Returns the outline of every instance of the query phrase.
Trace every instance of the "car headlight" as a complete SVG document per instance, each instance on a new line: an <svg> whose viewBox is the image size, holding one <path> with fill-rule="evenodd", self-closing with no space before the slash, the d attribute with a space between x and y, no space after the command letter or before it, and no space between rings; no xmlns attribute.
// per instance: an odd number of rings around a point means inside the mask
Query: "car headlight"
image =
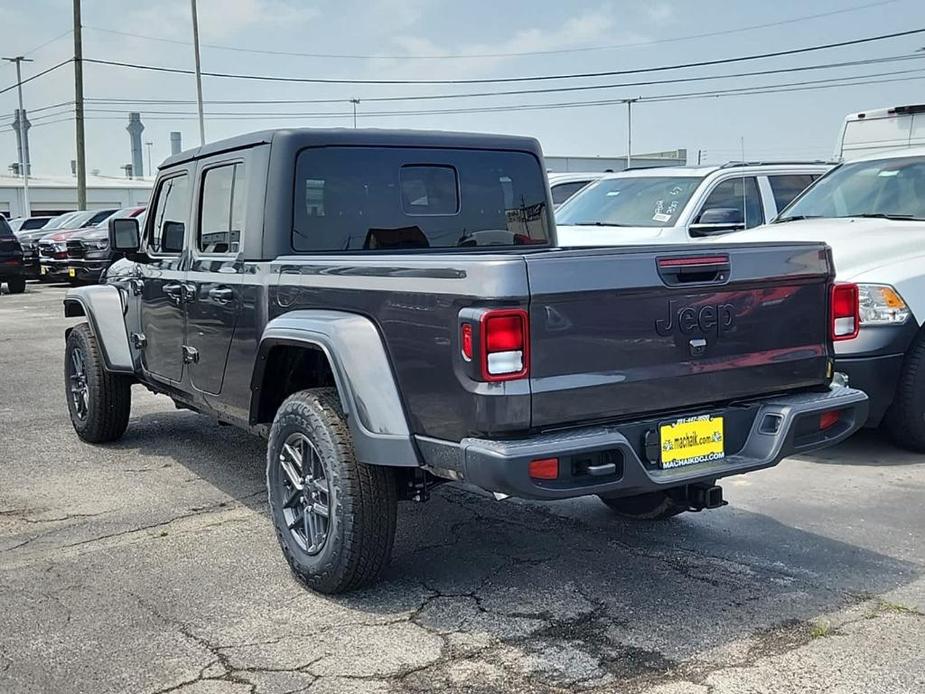
<svg viewBox="0 0 925 694"><path fill-rule="evenodd" d="M99 250L103 250L109 247L109 243L108 239L103 239L91 243L92 247Z"/></svg>
<svg viewBox="0 0 925 694"><path fill-rule="evenodd" d="M871 284L859 284L860 312L860 322L862 326L889 325L902 325L909 319L911 313L905 302L896 290L889 285Z"/></svg>

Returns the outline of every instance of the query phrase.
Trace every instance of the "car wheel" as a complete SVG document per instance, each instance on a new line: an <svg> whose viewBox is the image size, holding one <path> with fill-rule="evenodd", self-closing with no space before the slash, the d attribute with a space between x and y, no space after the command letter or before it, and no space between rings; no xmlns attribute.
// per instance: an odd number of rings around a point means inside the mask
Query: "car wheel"
<svg viewBox="0 0 925 694"><path fill-rule="evenodd" d="M12 294L20 294L24 292L26 287L26 282L25 278L19 277L15 278L12 278L7 281L9 293Z"/></svg>
<svg viewBox="0 0 925 694"><path fill-rule="evenodd" d="M65 360L65 378L67 402L71 421L77 434L82 440L93 443L111 442L120 438L127 428L131 406L131 377L106 371L98 344L88 324L82 323L73 328L67 338Z"/></svg>
<svg viewBox="0 0 925 694"><path fill-rule="evenodd" d="M602 502L618 515L624 518L635 520L665 520L688 510L687 504L677 501L670 492L653 492L634 496L614 497L599 496Z"/></svg>
<svg viewBox="0 0 925 694"><path fill-rule="evenodd" d="M886 414L884 424L893 441L903 447L916 452L925 452L925 332L921 332L906 355L893 401Z"/></svg>
<svg viewBox="0 0 925 694"><path fill-rule="evenodd" d="M356 460L349 430L335 389L312 389L298 392L286 399L277 411L270 433L267 454L267 481L269 505L281 548L294 574L309 588L330 594L346 592L375 582L389 561L395 532L397 509L397 485L393 471L387 467L362 464Z"/></svg>

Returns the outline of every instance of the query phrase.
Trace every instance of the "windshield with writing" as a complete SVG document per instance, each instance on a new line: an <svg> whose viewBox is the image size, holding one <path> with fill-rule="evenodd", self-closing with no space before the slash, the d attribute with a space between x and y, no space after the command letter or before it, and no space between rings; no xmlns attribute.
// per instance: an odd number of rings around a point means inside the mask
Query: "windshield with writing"
<svg viewBox="0 0 925 694"><path fill-rule="evenodd" d="M905 157L844 164L822 178L802 196L797 198L779 217L778 221L783 222L793 219L871 216L880 216L889 218L925 220L925 157Z"/></svg>
<svg viewBox="0 0 925 694"><path fill-rule="evenodd" d="M690 198L703 179L698 177L663 176L627 177L603 179L583 189L560 208L556 215L557 224L566 225L621 226L640 227L664 227L673 226Z"/></svg>

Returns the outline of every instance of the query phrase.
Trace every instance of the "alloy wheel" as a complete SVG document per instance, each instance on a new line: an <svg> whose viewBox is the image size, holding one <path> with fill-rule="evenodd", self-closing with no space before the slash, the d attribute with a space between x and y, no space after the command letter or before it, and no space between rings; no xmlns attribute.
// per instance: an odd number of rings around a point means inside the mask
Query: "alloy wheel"
<svg viewBox="0 0 925 694"><path fill-rule="evenodd" d="M85 420L88 415L89 409L89 398L90 398L83 353L79 348L74 348L71 352L70 356L71 366L69 378L69 383L71 398L74 408L75 415L81 420Z"/></svg>
<svg viewBox="0 0 925 694"><path fill-rule="evenodd" d="M330 521L330 487L323 462L312 442L303 433L294 433L287 438L279 455L279 463L284 473L281 477L284 519L293 538L301 549L311 556L319 553L326 543Z"/></svg>

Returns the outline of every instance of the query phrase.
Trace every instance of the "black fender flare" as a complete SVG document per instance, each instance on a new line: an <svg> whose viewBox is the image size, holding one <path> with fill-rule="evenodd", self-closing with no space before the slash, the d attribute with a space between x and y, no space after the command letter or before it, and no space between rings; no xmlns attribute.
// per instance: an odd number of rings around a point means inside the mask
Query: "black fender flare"
<svg viewBox="0 0 925 694"><path fill-rule="evenodd" d="M266 326L261 337L251 382L250 421L256 424L267 361L273 348L281 345L302 346L322 351L328 360L350 430L358 460L363 463L416 468L421 464L409 427L399 392L381 336L372 321L360 315L342 311L316 309L291 311L270 321Z"/></svg>
<svg viewBox="0 0 925 694"><path fill-rule="evenodd" d="M116 287L108 285L96 285L71 289L66 293L64 301L64 312L66 317L76 317L85 316L92 332L102 352L106 370L117 373L134 374L134 363L124 320L124 304L121 294ZM70 334L70 327L65 334Z"/></svg>

